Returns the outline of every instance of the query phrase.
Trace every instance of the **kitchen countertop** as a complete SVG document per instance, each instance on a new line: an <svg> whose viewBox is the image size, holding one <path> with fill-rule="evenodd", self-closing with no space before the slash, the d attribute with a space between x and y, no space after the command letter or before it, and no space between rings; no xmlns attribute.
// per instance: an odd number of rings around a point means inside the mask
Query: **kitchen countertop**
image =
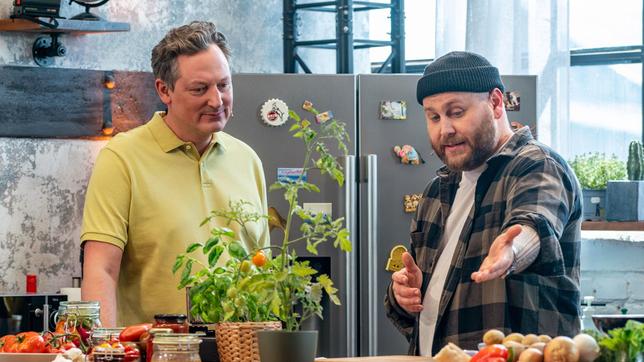
<svg viewBox="0 0 644 362"><path fill-rule="evenodd" d="M319 362L378 362L431 362L434 360L430 357L408 356L379 356L377 357L367 357L345 358L318 358L314 361Z"/></svg>

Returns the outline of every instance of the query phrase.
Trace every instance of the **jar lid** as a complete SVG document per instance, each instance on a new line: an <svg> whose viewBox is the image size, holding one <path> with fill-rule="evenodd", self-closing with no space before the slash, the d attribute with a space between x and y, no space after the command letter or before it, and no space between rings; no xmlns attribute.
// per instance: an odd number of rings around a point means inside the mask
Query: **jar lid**
<svg viewBox="0 0 644 362"><path fill-rule="evenodd" d="M158 328L154 327L156 328L151 328L149 331L150 334L169 334L173 333L173 330L170 328Z"/></svg>
<svg viewBox="0 0 644 362"><path fill-rule="evenodd" d="M154 319L165 319L163 320L172 319L179 319L177 320L187 319L187 316L184 314L155 314L154 317Z"/></svg>
<svg viewBox="0 0 644 362"><path fill-rule="evenodd" d="M95 328L92 333L92 338L109 338L118 337L124 328L125 327L122 327L118 328Z"/></svg>
<svg viewBox="0 0 644 362"><path fill-rule="evenodd" d="M153 340L153 344L161 344L168 345L172 344L177 345L188 345L199 344L202 342L201 335L196 334L174 333L168 333L166 334L160 333L156 334Z"/></svg>
<svg viewBox="0 0 644 362"><path fill-rule="evenodd" d="M100 310L100 303L97 301L61 301L58 310L59 314L72 313L85 316L99 314Z"/></svg>

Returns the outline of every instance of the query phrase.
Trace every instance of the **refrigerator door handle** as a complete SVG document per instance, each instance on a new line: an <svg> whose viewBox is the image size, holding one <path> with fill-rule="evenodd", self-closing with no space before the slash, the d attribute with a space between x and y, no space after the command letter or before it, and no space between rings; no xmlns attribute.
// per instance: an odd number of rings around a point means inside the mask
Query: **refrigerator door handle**
<svg viewBox="0 0 644 362"><path fill-rule="evenodd" d="M378 221L377 215L378 209L378 200L377 195L378 188L377 179L377 155L370 153L367 157L367 217L368 221L367 232L367 246L368 260L367 264L368 304L368 319L370 325L368 329L368 352L370 356L377 356L378 334L378 313L379 307L378 298L378 286L377 282L378 270L377 264L378 258L378 245L377 241Z"/></svg>
<svg viewBox="0 0 644 362"><path fill-rule="evenodd" d="M346 304L347 308L346 330L347 344L347 357L353 357L357 356L358 335L357 326L357 285L358 285L356 277L357 273L357 253L355 252L357 239L357 181L356 172L357 164L355 155L349 155L345 157L345 169L344 173L345 181L345 207L344 214L346 218L344 223L350 234L350 240L353 246L354 252L346 254L345 261Z"/></svg>

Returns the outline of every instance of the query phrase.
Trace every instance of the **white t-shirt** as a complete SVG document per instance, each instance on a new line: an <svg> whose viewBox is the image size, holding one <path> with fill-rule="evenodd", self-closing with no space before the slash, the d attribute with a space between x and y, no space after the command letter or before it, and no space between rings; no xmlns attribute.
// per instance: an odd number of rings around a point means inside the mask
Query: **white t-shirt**
<svg viewBox="0 0 644 362"><path fill-rule="evenodd" d="M464 224L474 204L476 186L478 178L487 167L486 163L472 171L463 171L461 180L449 215L447 219L444 232L442 236L441 245L445 245L434 268L427 290L423 299L423 308L419 317L419 337L420 355L425 356L431 356L440 301L453 256Z"/></svg>

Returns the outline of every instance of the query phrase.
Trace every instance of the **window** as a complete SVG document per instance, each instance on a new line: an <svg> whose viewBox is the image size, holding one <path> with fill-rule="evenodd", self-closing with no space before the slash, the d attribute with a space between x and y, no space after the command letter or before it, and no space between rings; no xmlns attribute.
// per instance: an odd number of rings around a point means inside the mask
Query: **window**
<svg viewBox="0 0 644 362"><path fill-rule="evenodd" d="M642 89L642 45L643 17L642 0L623 0L618 3L610 3L600 0L570 0L569 17L570 21L569 44L571 51L571 65L569 81L570 111L569 135L574 135L574 144L570 149L570 156L591 152L601 152L614 155L623 160L627 159L629 142L633 140L642 140L642 129L644 121Z"/></svg>
<svg viewBox="0 0 644 362"><path fill-rule="evenodd" d="M436 8L436 0L404 0L405 16L405 57L408 69L407 72L414 72L414 64L419 63L424 67L428 62L429 59L433 59L435 54L435 30ZM389 40L391 26L388 9L369 11L369 35L371 39L385 40ZM373 65L372 69L378 69L391 52L391 47L378 47L370 49L370 61Z"/></svg>

